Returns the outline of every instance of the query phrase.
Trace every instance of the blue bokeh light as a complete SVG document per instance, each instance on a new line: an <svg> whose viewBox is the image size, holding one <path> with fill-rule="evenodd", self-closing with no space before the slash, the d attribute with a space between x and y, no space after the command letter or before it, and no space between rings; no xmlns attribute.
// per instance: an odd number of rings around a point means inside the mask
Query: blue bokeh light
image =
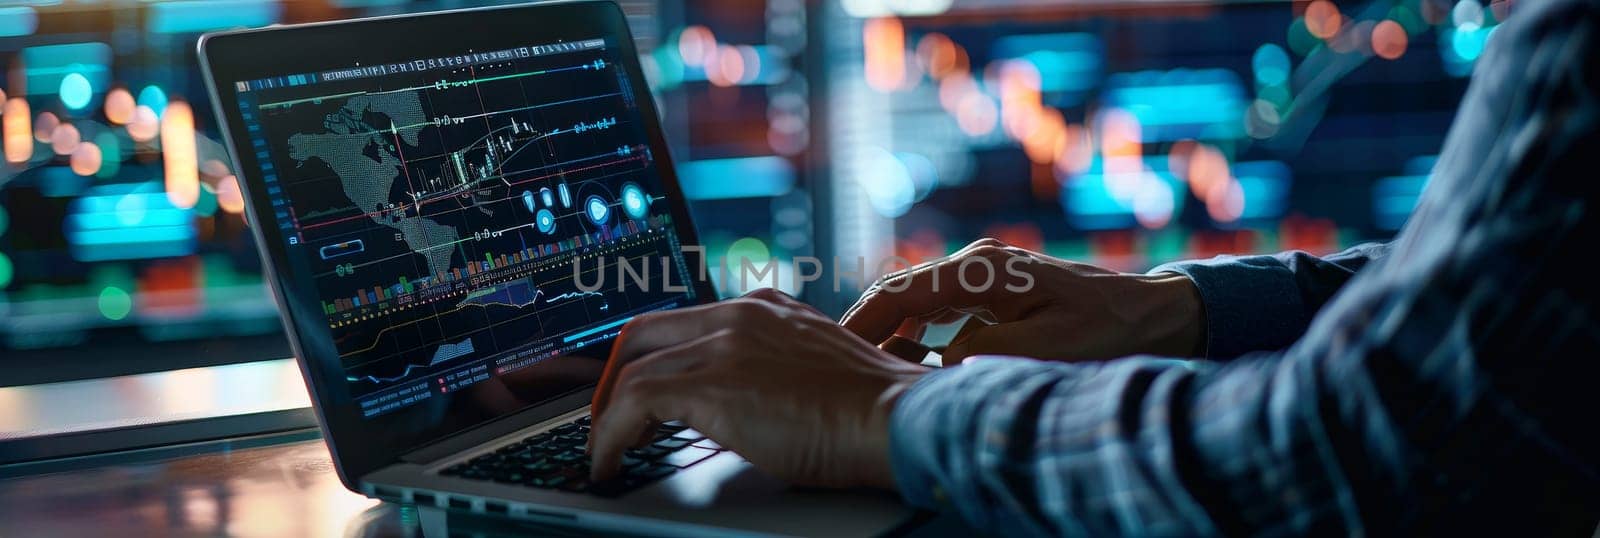
<svg viewBox="0 0 1600 538"><path fill-rule="evenodd" d="M1260 46L1255 52L1252 58L1252 67L1255 78L1260 86L1276 86L1286 82L1290 73L1290 60L1287 52L1276 44L1267 43Z"/></svg>
<svg viewBox="0 0 1600 538"><path fill-rule="evenodd" d="M73 110L81 110L88 106L93 95L93 90L90 81L83 74L74 72L68 74L62 78L59 88L59 95L64 105Z"/></svg>
<svg viewBox="0 0 1600 538"><path fill-rule="evenodd" d="M148 107L155 112L158 117L163 114L168 103L168 98L165 92L159 86L153 85L149 85L142 89L137 98L137 104Z"/></svg>

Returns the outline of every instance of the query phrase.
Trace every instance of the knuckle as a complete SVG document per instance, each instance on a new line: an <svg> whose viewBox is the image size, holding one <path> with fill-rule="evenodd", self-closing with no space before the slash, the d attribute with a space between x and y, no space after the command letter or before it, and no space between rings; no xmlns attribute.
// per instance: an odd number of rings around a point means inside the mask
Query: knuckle
<svg viewBox="0 0 1600 538"><path fill-rule="evenodd" d="M1005 247L1009 244L992 237L985 237L973 242L969 246L974 248L983 247Z"/></svg>

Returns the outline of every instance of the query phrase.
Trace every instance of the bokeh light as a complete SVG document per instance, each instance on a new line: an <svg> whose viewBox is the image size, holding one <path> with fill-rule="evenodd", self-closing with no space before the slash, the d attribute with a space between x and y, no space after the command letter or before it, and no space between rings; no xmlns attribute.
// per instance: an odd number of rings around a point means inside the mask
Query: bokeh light
<svg viewBox="0 0 1600 538"><path fill-rule="evenodd" d="M134 141L143 142L151 141L159 134L160 122L158 115L150 107L143 105L137 105L131 120L127 125L128 134Z"/></svg>
<svg viewBox="0 0 1600 538"><path fill-rule="evenodd" d="M119 125L126 124L132 120L136 104L131 94L124 88L117 87L107 93L104 103L104 109L107 120L113 124Z"/></svg>
<svg viewBox="0 0 1600 538"><path fill-rule="evenodd" d="M1137 192L1133 198L1132 208L1136 219L1141 226L1150 229L1159 229L1169 225L1177 207L1176 192L1169 183L1153 173L1143 173Z"/></svg>
<svg viewBox="0 0 1600 538"><path fill-rule="evenodd" d="M11 280L13 279L14 271L12 263L4 252L0 252L0 290L10 284Z"/></svg>
<svg viewBox="0 0 1600 538"><path fill-rule="evenodd" d="M73 125L69 123L62 123L52 131L50 143L53 151L58 155L70 155L78 148L81 142L81 135L78 129Z"/></svg>
<svg viewBox="0 0 1600 538"><path fill-rule="evenodd" d="M106 318L113 321L125 319L131 312L133 304L132 298L128 292L117 286L107 286L100 292L97 304L100 313Z"/></svg>
<svg viewBox="0 0 1600 538"><path fill-rule="evenodd" d="M919 59L925 67L926 71L931 78L937 80L959 71L963 72L970 69L969 61L964 50L947 36L941 33L934 32L923 36L918 42L917 53Z"/></svg>
<svg viewBox="0 0 1600 538"><path fill-rule="evenodd" d="M905 74L905 42L904 29L900 19L893 17L882 17L869 20L863 25L863 55L865 67L865 78L868 86L881 92L894 91L901 83Z"/></svg>
<svg viewBox="0 0 1600 538"><path fill-rule="evenodd" d="M1324 40L1328 40L1338 34L1344 23L1344 16L1333 3L1327 0L1314 0L1306 7L1304 18L1307 30L1311 35Z"/></svg>
<svg viewBox="0 0 1600 538"><path fill-rule="evenodd" d="M1305 20L1302 16L1294 20L1289 27L1287 33L1287 42L1290 50L1301 56L1307 56L1321 44L1321 40L1310 33Z"/></svg>
<svg viewBox="0 0 1600 538"><path fill-rule="evenodd" d="M1214 221L1221 223L1230 223L1236 221L1243 214L1245 207L1245 199L1243 190L1239 182L1229 178L1227 181L1215 184L1210 189L1204 199L1208 214Z"/></svg>
<svg viewBox="0 0 1600 538"><path fill-rule="evenodd" d="M916 186L909 170L904 162L885 149L878 147L872 147L865 151L863 171L857 177L857 182L866 194L869 203L876 212L887 218L896 218L904 215L915 201Z"/></svg>
<svg viewBox="0 0 1600 538"><path fill-rule="evenodd" d="M1405 28L1399 23L1393 20L1385 20L1376 24L1372 32L1372 50L1376 56L1389 60L1399 59L1406 51L1408 44L1408 35Z"/></svg>
<svg viewBox="0 0 1600 538"><path fill-rule="evenodd" d="M61 123L58 117L53 113L47 111L40 112L33 122L33 136L36 141L43 143L50 143L53 138L54 131Z"/></svg>
<svg viewBox="0 0 1600 538"><path fill-rule="evenodd" d="M114 178L120 170L122 157L121 151L122 143L117 135L109 130L102 129L94 136L93 141L101 156L99 168L95 175L101 178Z"/></svg>
<svg viewBox="0 0 1600 538"><path fill-rule="evenodd" d="M1472 24L1465 24L1458 27L1453 31L1448 31L1451 52L1462 61L1471 62L1476 60L1483 52L1490 32Z"/></svg>
<svg viewBox="0 0 1600 538"><path fill-rule="evenodd" d="M709 28L699 25L694 25L683 28L678 37L678 53L684 65L697 67L706 65L709 58L716 53L717 44L715 36Z"/></svg>
<svg viewBox="0 0 1600 538"><path fill-rule="evenodd" d="M244 209L244 202L236 176L230 174L219 179L217 185L217 203L224 212L232 214L241 214Z"/></svg>
<svg viewBox="0 0 1600 538"><path fill-rule="evenodd" d="M723 86L731 86L737 84L746 77L746 68L745 57L733 46L724 45L719 47L713 58L706 66L707 79L714 85Z"/></svg>
<svg viewBox="0 0 1600 538"><path fill-rule="evenodd" d="M1268 43L1260 46L1252 56L1252 67L1255 79L1260 86L1273 86L1282 84L1287 81L1290 71L1290 60L1287 53L1276 44Z"/></svg>
<svg viewBox="0 0 1600 538"><path fill-rule="evenodd" d="M158 117L164 116L169 102L167 95L159 86L151 85L142 89L139 94L137 100L137 104L141 106L147 107Z"/></svg>
<svg viewBox="0 0 1600 538"><path fill-rule="evenodd" d="M7 162L15 164L24 163L32 157L34 148L34 141L32 132L30 108L26 100L20 97L14 97L5 101L3 110L0 110L0 129L3 133L4 156Z"/></svg>
<svg viewBox="0 0 1600 538"><path fill-rule="evenodd" d="M200 195L193 113L188 104L182 101L173 101L167 107L167 113L160 123L160 130L165 176L165 188L168 199L176 207L186 209L194 207Z"/></svg>
<svg viewBox="0 0 1600 538"><path fill-rule="evenodd" d="M1475 28L1484 26L1485 22L1483 6L1476 0L1461 0L1451 9L1451 18L1452 24L1458 28L1469 25L1471 25Z"/></svg>
<svg viewBox="0 0 1600 538"><path fill-rule="evenodd" d="M69 162L71 171L82 176L94 175L99 171L103 158L101 148L92 142L81 142L71 154Z"/></svg>
<svg viewBox="0 0 1600 538"><path fill-rule="evenodd" d="M59 97L66 107L73 110L81 110L88 106L93 96L93 88L87 77L80 73L72 72L62 77L58 90Z"/></svg>
<svg viewBox="0 0 1600 538"><path fill-rule="evenodd" d="M956 114L958 126L962 131L971 136L982 136L993 132L996 127L998 116L997 108L992 100L981 92L973 91L965 94L959 101Z"/></svg>

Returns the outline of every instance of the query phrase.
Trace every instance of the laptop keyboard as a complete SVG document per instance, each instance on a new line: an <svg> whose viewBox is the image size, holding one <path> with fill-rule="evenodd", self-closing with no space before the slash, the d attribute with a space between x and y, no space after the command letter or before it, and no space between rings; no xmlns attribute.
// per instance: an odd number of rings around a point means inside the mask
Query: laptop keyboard
<svg viewBox="0 0 1600 538"><path fill-rule="evenodd" d="M612 497L621 495L667 477L680 470L705 460L723 449L694 431L676 423L662 424L649 446L627 451L623 457L621 476L597 483L589 481L590 459L585 447L589 434L590 416L584 416L573 421L513 443L443 470L442 474L461 478Z"/></svg>

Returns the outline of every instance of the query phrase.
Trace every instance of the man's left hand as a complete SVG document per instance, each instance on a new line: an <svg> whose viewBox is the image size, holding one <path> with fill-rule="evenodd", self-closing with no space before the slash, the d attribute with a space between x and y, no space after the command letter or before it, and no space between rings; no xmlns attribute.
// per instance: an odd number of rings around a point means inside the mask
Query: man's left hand
<svg viewBox="0 0 1600 538"><path fill-rule="evenodd" d="M833 487L869 486L893 489L894 480L889 462L889 415L899 395L927 371L924 367L901 360L869 343L811 307L775 290L759 290L741 298L708 305L640 315L622 329L593 401L592 472L596 480L616 476L623 452L654 431L659 421L680 420L774 476L798 485Z"/></svg>

